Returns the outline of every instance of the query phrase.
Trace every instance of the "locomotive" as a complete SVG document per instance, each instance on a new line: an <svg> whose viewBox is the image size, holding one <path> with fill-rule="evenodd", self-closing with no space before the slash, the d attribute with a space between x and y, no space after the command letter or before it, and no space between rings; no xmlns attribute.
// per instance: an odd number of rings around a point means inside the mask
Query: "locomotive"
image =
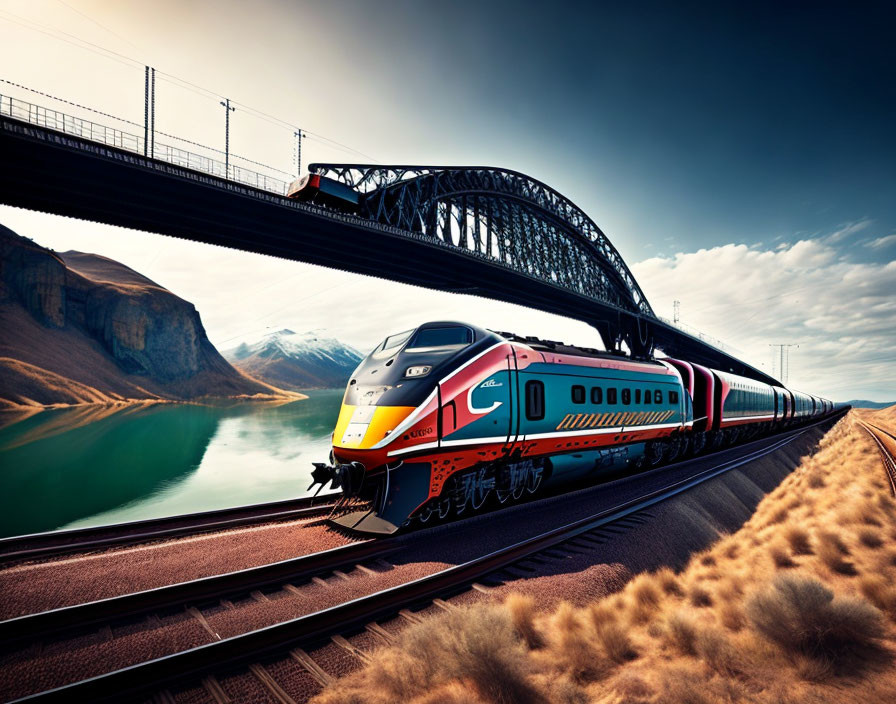
<svg viewBox="0 0 896 704"><path fill-rule="evenodd" d="M676 359L634 360L624 355L491 331L461 322L439 321L387 337L356 368L347 386L333 436L330 463L314 463L311 486L329 483L346 497L360 500L364 508L333 519L341 527L364 534L391 534L405 526L477 511L492 497L500 504L508 504L538 492L548 485L590 477L608 466L631 466L642 470L825 415L834 409L827 400Z"/></svg>

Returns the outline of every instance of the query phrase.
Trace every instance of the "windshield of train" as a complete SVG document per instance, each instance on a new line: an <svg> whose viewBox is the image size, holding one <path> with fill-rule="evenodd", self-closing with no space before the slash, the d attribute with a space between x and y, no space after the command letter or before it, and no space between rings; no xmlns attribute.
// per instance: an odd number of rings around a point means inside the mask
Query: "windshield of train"
<svg viewBox="0 0 896 704"><path fill-rule="evenodd" d="M418 330L406 349L413 350L451 347L456 348L464 347L473 341L473 334L470 328L453 326L449 327L427 328Z"/></svg>

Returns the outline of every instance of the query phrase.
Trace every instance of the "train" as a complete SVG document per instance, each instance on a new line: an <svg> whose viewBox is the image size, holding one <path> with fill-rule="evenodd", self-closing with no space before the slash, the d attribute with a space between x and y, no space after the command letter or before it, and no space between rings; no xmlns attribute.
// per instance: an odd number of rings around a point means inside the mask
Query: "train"
<svg viewBox="0 0 896 704"><path fill-rule="evenodd" d="M356 368L347 385L333 435L329 461L313 464L312 484L340 489L346 505L357 508L331 519L337 526L359 534L386 535L401 529L478 511L489 501L505 506L535 494L552 484L590 479L613 468L645 470L830 415L835 408L829 400L674 358L639 360L628 355L488 330L462 322L436 321L385 338Z"/></svg>

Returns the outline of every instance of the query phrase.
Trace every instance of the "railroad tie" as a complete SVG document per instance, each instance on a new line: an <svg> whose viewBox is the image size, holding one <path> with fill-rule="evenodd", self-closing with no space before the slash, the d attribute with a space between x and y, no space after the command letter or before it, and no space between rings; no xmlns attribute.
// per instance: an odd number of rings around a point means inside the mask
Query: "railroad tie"
<svg viewBox="0 0 896 704"><path fill-rule="evenodd" d="M365 625L365 630L378 637L386 643L386 644L391 645L395 643L395 637L376 622L373 622Z"/></svg>
<svg viewBox="0 0 896 704"><path fill-rule="evenodd" d="M333 574L342 579L346 581L351 581L351 577L350 577L345 573L339 570L335 570L334 569Z"/></svg>
<svg viewBox="0 0 896 704"><path fill-rule="evenodd" d="M471 588L482 593L487 594L493 589L483 584L474 582L471 586Z"/></svg>
<svg viewBox="0 0 896 704"><path fill-rule="evenodd" d="M371 576L375 576L378 574L376 571L369 568L361 564L356 564L355 568Z"/></svg>
<svg viewBox="0 0 896 704"><path fill-rule="evenodd" d="M368 664L371 660L369 655L351 643L341 635L331 636L331 641L345 650L360 660L365 664Z"/></svg>
<svg viewBox="0 0 896 704"><path fill-rule="evenodd" d="M266 603L271 600L259 590L253 590L249 595L259 603Z"/></svg>
<svg viewBox="0 0 896 704"><path fill-rule="evenodd" d="M204 629L216 640L221 640L221 636L212 628L203 615L196 607L187 607L186 609L187 613L197 620Z"/></svg>
<svg viewBox="0 0 896 704"><path fill-rule="evenodd" d="M290 651L290 656L300 664L322 687L327 687L335 679L323 670L320 667L308 654L307 652L300 648Z"/></svg>
<svg viewBox="0 0 896 704"><path fill-rule="evenodd" d="M458 607L440 598L433 599L433 604L438 607L445 611L452 612L456 611Z"/></svg>
<svg viewBox="0 0 896 704"><path fill-rule="evenodd" d="M268 692L273 696L275 700L281 704L297 704L294 699L287 694L280 686L269 672L261 664L253 664L249 666L250 671L254 674Z"/></svg>
<svg viewBox="0 0 896 704"><path fill-rule="evenodd" d="M399 613L399 615L411 623L417 624L421 623L425 620L419 615L406 609L402 609Z"/></svg>
<svg viewBox="0 0 896 704"><path fill-rule="evenodd" d="M205 689L217 704L233 704L233 700L227 695L218 681L214 676L210 675L201 680Z"/></svg>

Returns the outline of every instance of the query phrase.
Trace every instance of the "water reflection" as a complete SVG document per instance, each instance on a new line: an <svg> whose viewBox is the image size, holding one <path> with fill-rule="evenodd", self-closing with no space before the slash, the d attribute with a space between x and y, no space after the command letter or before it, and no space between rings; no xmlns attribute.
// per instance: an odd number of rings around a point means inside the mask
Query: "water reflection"
<svg viewBox="0 0 896 704"><path fill-rule="evenodd" d="M158 405L87 413L83 408L41 412L0 430L0 536L169 515L297 496L307 493L311 462L325 459L340 403L341 391L310 392L308 399L280 406L267 406L246 402L224 406Z"/></svg>

